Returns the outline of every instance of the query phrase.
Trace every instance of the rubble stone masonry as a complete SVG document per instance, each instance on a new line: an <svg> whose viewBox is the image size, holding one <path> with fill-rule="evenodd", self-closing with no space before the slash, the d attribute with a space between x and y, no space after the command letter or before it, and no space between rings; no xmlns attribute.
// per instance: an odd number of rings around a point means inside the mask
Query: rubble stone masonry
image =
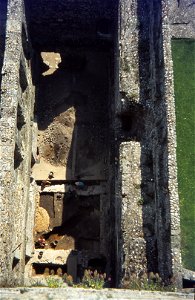
<svg viewBox="0 0 195 300"><path fill-rule="evenodd" d="M114 234L113 261L115 261L116 286L120 286L133 275L139 276L149 272L159 273L165 282L173 281L180 288L182 281L182 268L180 242L180 223L177 178L175 116L171 46L171 36L179 37L187 25L192 27L191 13L185 12L185 26L176 24L178 22L173 15L180 7L176 7L176 1L162 0L120 0L118 7L118 35L115 42L115 80L115 93L112 105L112 130L115 142L110 157L114 159L110 162L113 173L110 180L114 191L109 192L114 196L111 205L115 218L113 228L106 231ZM0 54L0 109L0 226L1 230L0 249L0 286L15 286L24 284L24 278L28 281L29 272L24 269L34 250L33 231L37 191L36 184L31 177L31 162L36 159L36 123L34 119L35 88L32 79L32 61L33 51L30 40L23 0L3 0L0 4ZM48 39L53 29L49 28L44 37L44 31L48 27L39 27L40 14L32 26L34 33L34 43L39 48L44 41L48 51L49 46ZM70 33L58 31L57 42L63 42L63 37ZM105 7L105 18L110 18L109 7ZM94 34L91 26L89 33L93 42ZM39 41L38 32L46 39ZM185 34L191 37L192 29ZM89 18L89 22L94 22L94 18ZM105 229L101 227L101 236ZM106 38L109 39L109 34L105 33ZM182 7L186 4L181 0ZM110 215L107 210L104 215ZM179 29L176 33L176 25ZM43 8L47 11L47 6Z"/></svg>

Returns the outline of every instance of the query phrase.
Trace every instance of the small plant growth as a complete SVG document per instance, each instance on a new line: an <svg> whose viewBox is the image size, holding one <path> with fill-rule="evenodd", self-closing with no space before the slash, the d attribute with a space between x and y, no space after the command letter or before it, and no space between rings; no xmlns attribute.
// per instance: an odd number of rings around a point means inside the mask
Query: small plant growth
<svg viewBox="0 0 195 300"><path fill-rule="evenodd" d="M140 198L137 202L138 205L144 205L144 199L142 198Z"/></svg>
<svg viewBox="0 0 195 300"><path fill-rule="evenodd" d="M63 283L61 279L52 277L48 277L46 280L47 286L50 288L58 288L62 287Z"/></svg>
<svg viewBox="0 0 195 300"><path fill-rule="evenodd" d="M74 284L72 276L66 273L64 274L62 278L57 278L50 276L46 279L47 286L50 288L59 288L63 286L65 286L64 283L69 286L72 287L90 288L97 289L101 289L105 287L109 287L110 285L111 278L107 278L105 273L103 274L97 272L99 271L95 270L94 272L90 270L86 270L84 271L84 275L82 278L80 283Z"/></svg>
<svg viewBox="0 0 195 300"><path fill-rule="evenodd" d="M129 95L129 99L132 101L136 101L139 97L139 96L137 92L131 92Z"/></svg>
<svg viewBox="0 0 195 300"><path fill-rule="evenodd" d="M157 272L155 275L153 272L151 272L147 275L148 274L143 274L143 275L139 277L134 274L130 277L132 278L125 279L123 283L123 288L134 290L141 290L160 291L166 291L175 292L176 289L174 285L173 285L170 280L169 284L165 284Z"/></svg>
<svg viewBox="0 0 195 300"><path fill-rule="evenodd" d="M94 272L90 270L85 270L84 273L84 275L80 284L79 283L79 287L90 288L97 289L101 289L105 287L108 287L111 280L111 278L106 279L106 275L105 273L103 274L97 272L97 270L94 271Z"/></svg>
<svg viewBox="0 0 195 300"><path fill-rule="evenodd" d="M69 286L73 286L73 277L72 276L67 274L68 273L65 273L62 278L65 283Z"/></svg>

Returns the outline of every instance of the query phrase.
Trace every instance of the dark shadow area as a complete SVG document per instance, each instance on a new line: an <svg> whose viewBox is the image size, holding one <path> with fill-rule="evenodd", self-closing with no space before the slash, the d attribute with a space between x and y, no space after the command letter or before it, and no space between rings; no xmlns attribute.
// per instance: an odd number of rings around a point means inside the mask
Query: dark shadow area
<svg viewBox="0 0 195 300"><path fill-rule="evenodd" d="M23 159L20 148L16 142L15 146L14 155L14 170L18 169L23 160Z"/></svg>
<svg viewBox="0 0 195 300"><path fill-rule="evenodd" d="M71 265L73 278L75 278L75 260L77 264L77 275L83 274L84 268L96 269L100 272L110 272L111 267L111 251L111 242L113 238L110 220L114 218L109 211L110 203L109 170L110 140L109 134L110 126L110 118L109 105L111 105L114 76L112 72L114 68L114 33L113 24L117 22L117 14L115 10L115 1L96 2L92 3L87 1L83 5L75 2L60 2L59 7L52 8L52 1L47 2L47 11L44 16L40 16L39 6L44 4L30 1L29 29L34 51L32 65L33 82L36 86L36 96L35 111L39 131L38 144L40 160L39 167L43 169L43 175L37 178L37 182L42 188L40 206L46 210L50 218L50 232L42 234L41 240L45 239L44 249L69 250L78 252L74 259L70 254L67 261L68 269ZM65 192L45 192L43 188L49 186L52 191L52 185L65 183ZM48 174L53 171L53 179L49 180ZM58 173L61 167L64 172ZM37 248L41 245L38 241ZM103 228L104 224L108 227Z"/></svg>
<svg viewBox="0 0 195 300"><path fill-rule="evenodd" d="M23 110L20 104L18 104L17 113L17 129L20 131L25 124L26 123Z"/></svg>
<svg viewBox="0 0 195 300"><path fill-rule="evenodd" d="M69 250L71 247L80 251L83 250L90 250L98 255L99 250L100 246L100 195L92 196L79 196L75 193L57 194L42 193L41 195L40 206L46 209L49 214L50 218L50 225L53 229L51 233L45 234L44 237L48 243L48 247L55 248L56 250L61 249Z"/></svg>
<svg viewBox="0 0 195 300"><path fill-rule="evenodd" d="M42 263L41 264L35 263L32 265L33 269L33 275L43 275L43 274L47 276L48 275L57 275L61 276L65 273L67 272L67 265L50 264L46 264Z"/></svg>
<svg viewBox="0 0 195 300"><path fill-rule="evenodd" d="M6 31L7 13L7 0L1 0L0 3L0 86L1 88L2 74L2 70L4 59L5 46L6 36Z"/></svg>
<svg viewBox="0 0 195 300"><path fill-rule="evenodd" d="M20 85L22 92L23 93L24 93L28 86L28 80L27 82L26 72L24 64L24 62L21 58L20 62L19 73L19 79Z"/></svg>
<svg viewBox="0 0 195 300"><path fill-rule="evenodd" d="M52 147L52 155L47 157L51 163L51 169L53 164L67 166L66 173L61 179L70 184L66 186L66 193L54 193L53 195L46 193L42 193L40 205L46 209L50 217L50 225L53 230L44 236L49 247L57 250L62 249L66 250L73 249L82 252L91 259L91 264L95 258L99 265L98 270L105 271L105 260L102 264L100 246L100 224L101 220L100 201L100 194L93 195L93 185L99 188L101 193L101 183L109 179L104 172L105 164L105 159L108 155L108 133L109 127L108 118L108 92L109 86L108 69L110 61L110 55L109 51L98 52L86 49L74 51L68 50L67 53L60 53L61 59L62 60L57 69L53 74L46 76L41 76L38 87L38 96L36 104L39 130L43 132L48 130L53 123L53 128L54 134L50 131L51 136L54 137ZM76 182L82 182L85 187L80 188L75 185ZM80 266L78 269L78 276L84 272ZM41 72L46 70L45 66L40 66ZM94 262L91 267L88 263L86 266L93 269ZM55 172L54 174L54 180L57 184L61 182L55 181ZM48 146L51 147L51 140ZM67 134L70 129L70 135Z"/></svg>
<svg viewBox="0 0 195 300"><path fill-rule="evenodd" d="M27 33L28 31L28 27L27 29L28 24L24 24L23 22L22 27L22 44L24 57L25 57L28 62L32 57L32 46ZM28 15L28 12L27 13Z"/></svg>
<svg viewBox="0 0 195 300"><path fill-rule="evenodd" d="M106 270L106 258L104 257L100 258L98 258L90 259L88 263L88 268L92 270L93 271L97 270L100 273L104 273Z"/></svg>
<svg viewBox="0 0 195 300"><path fill-rule="evenodd" d="M84 268L97 268L99 272L105 272L107 260L105 257L102 261L102 255L107 256L106 249L102 250L100 232L100 228L103 216L101 216L100 203L101 185L108 180L108 176L105 172L109 146L108 129L109 131L108 97L109 84L108 71L110 60L110 55L109 51L98 52L94 51L79 51L76 53L72 53L68 51L68 54L60 53L62 60L57 71L50 75L40 78L38 91L37 112L39 130L44 131L57 121L56 126L51 134L55 139L53 140L52 157L47 156L51 163L51 169L53 164L62 165L67 164L66 174L64 174L64 179L70 184L66 186L66 193L54 193L53 200L49 199L49 208L45 206L45 200L41 201L41 206L45 208L50 216L50 225L53 230L44 236L50 247L57 250L62 249L67 250L72 248L89 259L88 263L84 267L78 259L77 276L81 276L84 272ZM75 260L70 255L67 264L71 266L69 271L77 281L73 265ZM94 185L100 190L99 194L93 196L93 189ZM81 182L85 186L81 188L76 186L76 182ZM54 207L53 217L51 211L51 203ZM47 198L52 196L42 194L41 197ZM113 237L105 235L104 239L110 239ZM72 130L71 135L67 136L68 130ZM110 201L107 194L107 206ZM60 132L60 126L65 128Z"/></svg>
<svg viewBox="0 0 195 300"><path fill-rule="evenodd" d="M147 108L147 112L145 116L145 131L141 141L142 146L141 161L142 180L143 214L143 223L144 237L146 241L147 266L148 272L158 273L167 285L170 283L172 276L171 246L170 215L170 207L168 189L168 173L167 126L166 109L164 97L164 92L165 88L164 81L164 67L162 37L162 11L161 2L156 0L148 1L138 0L138 6L137 10L139 27L139 66L140 88L140 102Z"/></svg>
<svg viewBox="0 0 195 300"><path fill-rule="evenodd" d="M131 140L136 141L140 141L142 140L145 128L145 120L144 122L147 112L147 111L144 106L144 105L138 103L132 102L125 98L124 94L123 96L123 100L124 98L123 104L121 108L121 112L119 116L121 123L121 136L123 136L123 140L125 141L129 141Z"/></svg>
<svg viewBox="0 0 195 300"><path fill-rule="evenodd" d="M12 263L12 272L14 270L19 263L20 260L15 257L14 256Z"/></svg>
<svg viewBox="0 0 195 300"><path fill-rule="evenodd" d="M191 280L183 279L183 288L194 288L195 290L195 280Z"/></svg>
<svg viewBox="0 0 195 300"><path fill-rule="evenodd" d="M108 109L107 105L108 91L108 80L107 76L108 72L109 56L109 52L100 52L77 49L73 51L71 49L64 53L60 53L61 59L58 68L53 74L40 77L36 106L38 107L37 112L39 130L43 131L46 130L52 140L52 145L50 140L45 140L45 146L43 148L42 154L48 159L51 164L62 166L67 165L64 179L68 180L75 180L79 177L83 180L100 180L106 179L101 170L103 166L98 165L102 160L102 152L106 151L108 123ZM52 123L54 124L52 128L53 134L49 128ZM41 71L46 68L41 66Z"/></svg>

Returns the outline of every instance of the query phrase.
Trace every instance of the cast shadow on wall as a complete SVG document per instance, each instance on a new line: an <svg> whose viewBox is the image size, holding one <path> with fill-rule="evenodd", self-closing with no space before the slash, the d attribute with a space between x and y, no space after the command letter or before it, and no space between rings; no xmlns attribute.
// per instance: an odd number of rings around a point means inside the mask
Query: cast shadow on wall
<svg viewBox="0 0 195 300"><path fill-rule="evenodd" d="M153 4L149 1L138 0L137 14L139 21L139 63L140 85L140 102L146 107L145 122L145 128L143 138L141 141L141 166L142 178L141 189L143 201L142 209L143 213L143 231L146 244L147 268L149 272L158 273L162 278L166 284L170 284L172 279L171 237L170 226L170 202L168 190L168 170L167 127L167 116L164 92L165 93L163 49L162 22L162 5L160 1L153 0ZM151 60L153 63L153 70L151 70ZM154 22L153 26L151 25L152 17ZM150 48L153 44L153 49Z"/></svg>
<svg viewBox="0 0 195 300"><path fill-rule="evenodd" d="M164 95L165 88L164 77L164 67L162 37L162 11L161 2L154 0L151 5L151 1L138 0L137 12L139 28L138 50L139 56L139 69L140 91L138 103L126 99L126 95L121 94L125 105L125 109L120 116L123 141L134 141L140 143L141 155L140 159L141 171L141 197L139 204L142 208L143 235L146 243L146 264L147 272L158 273L166 283L171 283L172 277L171 242L170 221L170 208L168 188L168 161L167 138L167 122L166 109ZM151 25L152 17L154 17L154 22L151 33ZM134 270L129 268L130 275L134 274ZM153 69L151 69L151 60L153 64ZM153 44L153 49L150 48Z"/></svg>

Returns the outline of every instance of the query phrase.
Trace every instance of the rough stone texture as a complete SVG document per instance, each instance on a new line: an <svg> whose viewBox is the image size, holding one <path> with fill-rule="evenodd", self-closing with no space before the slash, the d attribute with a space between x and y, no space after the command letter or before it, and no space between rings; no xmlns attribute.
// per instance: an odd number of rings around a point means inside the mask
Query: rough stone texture
<svg viewBox="0 0 195 300"><path fill-rule="evenodd" d="M143 201L140 188L141 182L141 177L140 160L141 152L140 143L131 141L132 142L125 142L120 145L120 160L122 183L121 217L121 228L123 233L121 239L122 249L121 256L125 258L123 262L123 269L124 277L128 277L135 273L138 277L138 274L147 272L146 263L146 244L144 239L142 209Z"/></svg>
<svg viewBox="0 0 195 300"><path fill-rule="evenodd" d="M56 300L61 299L65 300L74 299L74 300L78 299L83 300L87 299L92 300L102 300L106 299L121 300L130 300L143 299L152 300L150 299L157 300L175 300L186 299L193 300L194 298L192 293L186 294L188 293L173 293L153 292L141 291L119 290L110 289L96 290L78 289L72 288L54 289L42 288L36 289L38 288L22 288L20 289L1 289L0 291L1 299L3 300L12 299L16 300L20 299L37 300L35 299L46 300Z"/></svg>
<svg viewBox="0 0 195 300"><path fill-rule="evenodd" d="M33 257L31 261L31 263L39 263L41 264L50 263L62 265L67 263L67 260L69 255L71 251L72 250L60 250L46 249L48 250L42 249L37 249L35 250L35 254ZM41 250L43 253L42 257L40 258L38 257Z"/></svg>
<svg viewBox="0 0 195 300"><path fill-rule="evenodd" d="M88 245L85 238L91 238L89 245L93 250L91 256L85 251L78 252L78 261L83 261L83 267L88 267L89 257L94 259L94 254L103 255L107 260L107 271L112 273L118 286L133 274L137 276L146 272L159 273L165 282L169 283L170 278L177 286L181 286L181 270L179 208L177 185L175 118L171 46L171 37L192 37L193 21L191 20L194 3L189 1L172 1L171 6L169 0L126 0L112 1L26 1L24 8L22 0L10 0L8 4L2 0L0 4L0 51L1 114L0 125L1 134L0 151L1 241L0 258L1 262L0 279L1 286L9 286L20 285L32 275L30 262L25 269L25 263L33 254L34 247L33 234L35 208L39 209L39 197L42 192L53 193L56 200L59 193L66 193L68 186L57 181L73 180L84 170L84 179L91 180L91 170L94 180L102 180L101 184L94 183L88 191L79 191L77 196L87 198L82 202L76 202L76 198L68 205L76 207L76 212L69 207L66 217L74 217L74 226L70 225L71 230L85 232L83 242ZM68 154L63 152L61 157L52 150L58 138L63 140L63 150L69 151L71 140L68 136L68 146L64 138L74 125L74 109L63 106L66 101L77 106L77 118L80 118L75 131L76 138L82 136L78 144L78 159L77 164L74 156L69 158L71 173L65 177L65 166ZM41 116L48 125L39 136L41 154L48 158L48 164L40 173L37 143L37 121L34 117L34 105L36 95L36 112L39 112L39 127ZM49 181L50 186L37 188L36 184L31 175L31 167L35 162L37 180L46 180L52 164L56 164L56 182ZM59 54L54 64L49 62L52 53L65 54L65 64L60 65ZM116 291L115 299L127 299L132 295L128 292ZM109 291L95 293L94 299L109 299ZM19 290L3 290L10 297L22 297ZM40 60L40 51L51 53L44 56L45 66ZM63 110L54 114L54 108L58 103ZM84 55L88 62L83 65L79 55ZM34 53L30 44L27 28L29 27ZM62 224L61 200L58 208L61 214L58 220ZM78 52L72 56L72 46L77 47ZM97 95L96 105L91 105L90 99L94 99ZM189 297L185 295L171 295L170 299L177 297ZM88 202L88 195L94 202L92 207ZM156 294L156 299L165 299L163 295ZM185 24L169 24L180 21L180 17ZM76 214L85 211L80 220ZM70 297L78 297L76 289ZM148 294L140 293L143 300ZM43 101L41 105L37 100L38 96ZM28 14L26 26L25 8ZM56 122L55 127L51 124L54 118ZM178 21L173 16L177 12ZM49 221L43 223L48 228ZM63 124L65 118L70 122ZM98 126L93 127L95 119ZM51 297L46 294L42 299ZM48 76L40 78L42 73ZM32 85L36 85L36 94ZM117 12L120 18L117 23ZM89 122L85 125L86 117ZM84 89L84 96L80 95Z"/></svg>
<svg viewBox="0 0 195 300"><path fill-rule="evenodd" d="M192 0L168 0L168 13L171 32L171 36L175 38L195 38L195 2Z"/></svg>
<svg viewBox="0 0 195 300"><path fill-rule="evenodd" d="M193 280L194 282L195 278L195 272L187 269L183 268L182 272L183 274L183 278L189 280Z"/></svg>
<svg viewBox="0 0 195 300"><path fill-rule="evenodd" d="M39 193L37 189L37 186L35 182L32 182L31 186L30 184L29 195L29 200L27 213L26 230L26 255L28 258L32 257L32 256L34 252L34 234L35 216L35 211L37 203L39 203Z"/></svg>
<svg viewBox="0 0 195 300"><path fill-rule="evenodd" d="M167 121L167 154L168 176L168 190L170 210L170 218L171 222L170 227L171 238L170 236L171 244L172 267L176 282L180 281L181 275L181 264L180 241L180 225L179 202L178 192L177 175L176 148L176 124L175 111L173 75L173 69L171 49L171 34L169 28L169 22L167 17L168 13L168 4L165 0L162 4L162 11L163 19L162 28L163 40L164 62L165 67L164 78L164 95L166 111Z"/></svg>
<svg viewBox="0 0 195 300"><path fill-rule="evenodd" d="M131 0L129 1L120 1L120 22L119 39L120 61L120 87L119 87L122 99L127 98L132 101L139 101L139 76L138 59L139 61L138 54L138 32L139 26L137 16L137 0Z"/></svg>
<svg viewBox="0 0 195 300"><path fill-rule="evenodd" d="M16 283L22 283L24 269L26 240L25 233L27 211L28 203L30 180L31 141L31 125L33 105L33 89L32 85L30 67L25 57L24 48L24 44L28 42L22 39L22 25L23 15L22 2L14 1L10 1L7 10L6 31L6 35L4 57L2 71L1 94L1 113L0 126L1 130L0 151L0 164L1 168L0 179L1 215L1 261L1 268L0 277L1 285L12 285ZM6 18L6 13L3 17Z"/></svg>
<svg viewBox="0 0 195 300"><path fill-rule="evenodd" d="M120 156L121 174L117 174L116 180L119 184L115 187L121 190L122 197L116 195L118 209L122 216L118 220L119 229L123 224L124 213L123 202L126 194L133 198L136 189L137 195L141 194L142 210L140 217L140 224L143 228L144 242L142 246L145 251L145 257L148 270L159 274L165 281L169 278L181 287L181 271L179 203L177 185L176 148L175 121L175 112L173 92L171 49L171 36L168 15L168 1L146 1L138 0L137 5L137 23L139 27L137 44L139 57L137 63L139 71L139 95L134 100L125 93L125 97L121 99L121 103L117 103L116 109L121 119L121 124L118 124L116 138L118 142ZM136 156L128 161L128 172L123 172L127 163L122 153L123 149L119 143L124 140L139 141L141 148L140 157ZM123 241L118 243L119 254L122 252L123 245L132 244L130 231L131 223L135 218L133 209L127 209L129 215L124 219L128 227L123 229ZM131 186L131 168L140 165L141 171L141 184L135 187ZM131 27L125 27L127 40L126 45L131 40L136 41L136 34L132 32ZM131 5L129 1L123 3L121 12L125 19L131 20L132 10L123 11L123 6ZM124 257L119 260L119 265L124 265L131 252L131 246L125 253ZM129 266L129 275L134 272L134 268L138 271L139 262L136 263L134 258L135 266ZM140 247L134 251L134 256L141 258ZM120 73L124 73L122 64L120 64ZM123 77L120 77L120 83L123 83ZM124 178L128 184L124 184ZM127 275L124 271L122 276ZM123 33L124 28L120 29Z"/></svg>

